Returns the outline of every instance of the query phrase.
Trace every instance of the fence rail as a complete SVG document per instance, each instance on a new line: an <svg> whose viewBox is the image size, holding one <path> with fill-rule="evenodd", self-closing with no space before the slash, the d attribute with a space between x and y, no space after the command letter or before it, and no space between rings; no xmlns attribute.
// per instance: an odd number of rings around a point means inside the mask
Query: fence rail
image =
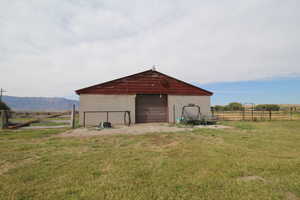
<svg viewBox="0 0 300 200"><path fill-rule="evenodd" d="M213 112L213 116L217 118L219 120L238 121L245 120L256 121L275 120L300 120L300 112L284 111L253 111L249 110L251 111L215 111Z"/></svg>
<svg viewBox="0 0 300 200"><path fill-rule="evenodd" d="M129 111L84 111L83 114L83 126L86 127L86 115L89 113L102 113L106 114L106 122L109 122L111 112L112 113L123 113L123 120L125 125L127 124L129 127L131 124L131 112ZM128 122L127 120L128 117Z"/></svg>
<svg viewBox="0 0 300 200"><path fill-rule="evenodd" d="M72 120L71 119L71 113L70 111L60 112L26 112L4 111L0 111L0 129L16 129L24 127L30 127L34 128L41 127L53 128L58 127L70 127L74 128L75 124L78 120L78 112L73 111Z"/></svg>

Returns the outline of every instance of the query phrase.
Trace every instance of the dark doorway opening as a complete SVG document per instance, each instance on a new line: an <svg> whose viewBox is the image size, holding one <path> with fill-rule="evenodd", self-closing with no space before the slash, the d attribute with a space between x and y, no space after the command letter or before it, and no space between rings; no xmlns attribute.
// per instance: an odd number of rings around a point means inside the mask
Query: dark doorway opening
<svg viewBox="0 0 300 200"><path fill-rule="evenodd" d="M153 94L137 94L136 97L136 123L144 123L163 122L168 122L168 102L167 95Z"/></svg>

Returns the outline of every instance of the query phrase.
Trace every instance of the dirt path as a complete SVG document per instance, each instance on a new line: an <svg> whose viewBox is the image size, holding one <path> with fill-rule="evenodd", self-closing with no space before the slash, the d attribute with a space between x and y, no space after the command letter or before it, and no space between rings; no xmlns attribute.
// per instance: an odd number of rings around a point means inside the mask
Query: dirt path
<svg viewBox="0 0 300 200"><path fill-rule="evenodd" d="M137 135L149 133L164 132L174 132L187 131L191 131L195 129L196 128L202 128L202 127L198 126L194 128L178 127L174 126L170 126L170 124L159 124L155 123L153 124L136 124L129 127L127 126L117 126L113 128L109 129L106 129L98 130L95 128L81 128L73 130L67 131L57 136L62 137L88 137L102 135L128 134ZM219 127L215 125L213 126L203 126L204 129L205 128L217 128ZM223 126L220 128L224 128Z"/></svg>

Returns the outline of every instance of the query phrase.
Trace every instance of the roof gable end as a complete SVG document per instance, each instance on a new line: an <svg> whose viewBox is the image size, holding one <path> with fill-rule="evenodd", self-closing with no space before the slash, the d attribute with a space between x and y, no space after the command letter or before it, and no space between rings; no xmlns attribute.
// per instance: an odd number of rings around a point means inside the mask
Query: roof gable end
<svg viewBox="0 0 300 200"><path fill-rule="evenodd" d="M211 96L213 93L185 82L169 76L160 72L153 70L148 70L143 72L124 77L89 87L77 90L76 93L80 95L81 94L162 94L185 95L190 95Z"/></svg>

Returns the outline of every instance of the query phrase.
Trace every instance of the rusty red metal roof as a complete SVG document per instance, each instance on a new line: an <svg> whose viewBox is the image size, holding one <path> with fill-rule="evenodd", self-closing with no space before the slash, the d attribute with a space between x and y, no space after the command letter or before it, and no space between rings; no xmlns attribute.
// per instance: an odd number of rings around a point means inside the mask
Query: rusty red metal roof
<svg viewBox="0 0 300 200"><path fill-rule="evenodd" d="M160 72L153 70L148 70L143 72L124 77L92 86L85 88L77 90L76 91L77 94L139 94L162 94L185 95L190 95L209 96L213 95L213 93L185 82L169 76Z"/></svg>

